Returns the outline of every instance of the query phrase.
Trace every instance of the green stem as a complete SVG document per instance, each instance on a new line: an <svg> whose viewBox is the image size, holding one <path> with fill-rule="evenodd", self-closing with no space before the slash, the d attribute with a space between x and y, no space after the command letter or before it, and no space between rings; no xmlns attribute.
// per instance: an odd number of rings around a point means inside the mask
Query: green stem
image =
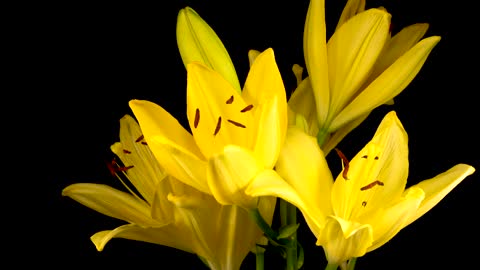
<svg viewBox="0 0 480 270"><path fill-rule="evenodd" d="M288 205L289 203L282 199L279 199L280 203L280 209L279 207L280 213L281 227L287 226L288 224Z"/></svg>
<svg viewBox="0 0 480 270"><path fill-rule="evenodd" d="M348 261L347 270L354 270L356 263L357 258L353 258Z"/></svg>
<svg viewBox="0 0 480 270"><path fill-rule="evenodd" d="M264 253L265 249L262 247L257 246L256 249L256 270L264 270Z"/></svg>
<svg viewBox="0 0 480 270"><path fill-rule="evenodd" d="M256 209L251 209L249 212L250 215L256 223L257 225L264 233L270 240L272 240L276 241L278 236L278 233L271 228L269 224L265 221L258 209L259 208L254 208Z"/></svg>
<svg viewBox="0 0 480 270"><path fill-rule="evenodd" d="M337 264L332 264L328 263L325 269L326 270L337 270L338 266Z"/></svg>
<svg viewBox="0 0 480 270"><path fill-rule="evenodd" d="M297 234L295 231L289 238L289 244L287 247L287 266L286 270L297 270ZM290 224L295 224L297 223L297 219L296 214L297 214L296 207L288 202L287 209L287 222L290 226Z"/></svg>

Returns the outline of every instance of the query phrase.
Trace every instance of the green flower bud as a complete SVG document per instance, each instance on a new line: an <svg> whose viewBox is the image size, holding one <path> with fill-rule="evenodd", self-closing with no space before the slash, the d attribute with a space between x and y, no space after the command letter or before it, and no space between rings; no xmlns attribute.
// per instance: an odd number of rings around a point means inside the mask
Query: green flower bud
<svg viewBox="0 0 480 270"><path fill-rule="evenodd" d="M209 67L219 73L239 92L241 92L241 87L234 66L228 53L222 42L211 27L190 7L185 7L179 11L177 19L177 26L176 31L177 43L181 56L183 62L185 66L192 61L198 61Z"/></svg>

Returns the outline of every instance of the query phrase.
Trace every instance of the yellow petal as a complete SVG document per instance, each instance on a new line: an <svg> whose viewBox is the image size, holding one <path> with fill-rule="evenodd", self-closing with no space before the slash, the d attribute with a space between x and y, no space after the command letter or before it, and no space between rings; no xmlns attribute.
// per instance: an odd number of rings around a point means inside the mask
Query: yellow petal
<svg viewBox="0 0 480 270"><path fill-rule="evenodd" d="M253 64L258 55L260 55L261 52L260 51L251 49L248 53L249 64L250 68Z"/></svg>
<svg viewBox="0 0 480 270"><path fill-rule="evenodd" d="M319 208L319 211L325 215L329 214L331 210L331 191L333 183L333 178L326 160L323 153L318 146L316 138L308 135L295 127L290 127L287 134L287 138L283 147L281 154L275 167L280 176L289 184L294 188L299 195L306 203L312 207Z"/></svg>
<svg viewBox="0 0 480 270"><path fill-rule="evenodd" d="M113 230L102 231L95 234L90 238L95 245L98 251L102 251L107 243L113 238L120 238L145 242L162 245L197 254L204 256L208 254L196 248L196 244L191 238L191 233L184 231L173 225L169 225L159 228L142 228L133 224L119 226Z"/></svg>
<svg viewBox="0 0 480 270"><path fill-rule="evenodd" d="M374 250L387 242L395 236L401 229L405 227L405 223L417 210L425 194L420 188L413 188L403 197L396 202L386 206L383 208L373 212L373 216L367 215L361 218L360 222L364 221L370 223L373 229L373 244L368 248L368 252Z"/></svg>
<svg viewBox="0 0 480 270"><path fill-rule="evenodd" d="M407 135L395 112L392 111L385 116L372 139L350 162L348 171L343 170L334 183L332 191L332 205L336 215L348 220L360 216L366 212L382 207L390 201L400 197L405 188L408 172L408 142Z"/></svg>
<svg viewBox="0 0 480 270"><path fill-rule="evenodd" d="M215 244L215 254L218 259L222 259L220 269L239 269L244 259L255 246L256 242L261 238L263 234L259 229L257 225L248 214L246 210L238 206L231 205L233 206L224 206L223 205L218 217L216 217L215 232L216 232L214 240L211 244Z"/></svg>
<svg viewBox="0 0 480 270"><path fill-rule="evenodd" d="M134 166L125 172L129 180L135 187L135 188L147 202L152 203L154 195L156 191L158 183L162 181L165 176L165 173L158 163L147 145L144 144L145 140L139 140L143 134L138 124L131 116L126 115L120 119L120 141L111 146L111 150L119 157L125 167Z"/></svg>
<svg viewBox="0 0 480 270"><path fill-rule="evenodd" d="M251 66L242 92L242 96L247 103L250 103L257 107L262 105L271 99L276 96L280 101L284 101L285 104L284 109L286 112L286 93L282 78L276 62L273 49L269 48L256 56L255 60Z"/></svg>
<svg viewBox="0 0 480 270"><path fill-rule="evenodd" d="M257 202L256 198L245 195L245 190L254 177L263 170L262 164L246 149L233 145L229 145L224 148L223 152L213 156L208 162L207 177L209 186L212 194L219 203L226 205L239 205L249 209L255 208Z"/></svg>
<svg viewBox="0 0 480 270"><path fill-rule="evenodd" d="M258 174L251 182L245 191L245 194L252 197L257 197L268 196L281 198L286 201L296 206L302 213L310 229L316 236L320 231L324 224L324 214L319 210L319 206L317 205L308 204L299 193L273 170L265 170Z"/></svg>
<svg viewBox="0 0 480 270"><path fill-rule="evenodd" d="M85 183L79 183L67 186L62 192L62 196L67 196L88 207L105 215L132 223L136 224L143 227L157 227L162 226L166 223L161 223L151 218L149 205L143 201L138 199L127 193L118 190L106 185Z"/></svg>
<svg viewBox="0 0 480 270"><path fill-rule="evenodd" d="M286 103L278 100L278 97L275 97L268 102L264 104L261 108L257 109L255 117L258 118L255 120L256 126L256 134L255 143L253 147L254 154L259 161L262 162L264 168L268 169L272 169L276 162L285 138L287 122L288 122L287 115L281 115L282 106L286 104Z"/></svg>
<svg viewBox="0 0 480 270"><path fill-rule="evenodd" d="M406 226L420 217L431 209L438 203L451 191L459 184L468 176L474 173L475 168L469 165L463 164L459 164L454 166L450 169L430 179L421 182L417 184L406 190L407 193L410 188L418 188L422 189L425 193L425 198L422 202L418 210L409 220L405 226Z"/></svg>
<svg viewBox="0 0 480 270"><path fill-rule="evenodd" d="M311 0L308 9L304 28L303 47L304 55L306 66L311 82L317 110L317 117L320 126L323 126L326 120L329 109L329 104L330 96L328 70L326 38L325 11L325 0Z"/></svg>
<svg viewBox="0 0 480 270"><path fill-rule="evenodd" d="M292 72L293 72L296 79L297 85L298 86L303 80L303 74L304 68L301 66L297 64L294 64L292 67Z"/></svg>
<svg viewBox="0 0 480 270"><path fill-rule="evenodd" d="M412 81L423 65L432 49L441 39L437 36L433 36L422 40L398 59L364 90L346 107L342 111L332 122L330 127L330 131L335 131L343 125L383 104L397 95Z"/></svg>
<svg viewBox="0 0 480 270"><path fill-rule="evenodd" d="M294 113L301 114L306 121L308 129L308 134L313 136L317 135L319 129L318 125L318 121L316 111L315 99L309 76L299 84L288 100L288 104Z"/></svg>
<svg viewBox="0 0 480 270"><path fill-rule="evenodd" d="M174 220L174 206L168 201L167 197L171 189L170 186L171 184L169 180L165 179L165 180L158 183L152 200L151 207L151 215L155 220L162 221L169 221ZM179 184L184 184L182 183L176 183ZM171 176L166 176L169 178Z"/></svg>
<svg viewBox="0 0 480 270"><path fill-rule="evenodd" d="M418 24L413 24L406 27L392 37L387 43L381 55L376 63L370 76L370 82L372 81L387 68L392 64L401 56L415 45L425 34L428 29L429 25L426 23L416 23Z"/></svg>
<svg viewBox="0 0 480 270"><path fill-rule="evenodd" d="M193 154L189 150L182 147L174 142L169 140L165 137L159 136L152 136L149 141L149 146L157 159L168 174L174 177L180 181L203 192L208 193L210 192L207 184L206 173L207 161Z"/></svg>
<svg viewBox="0 0 480 270"><path fill-rule="evenodd" d="M328 42L327 46L328 56L328 66L331 97L329 112L329 120L336 116L352 99L367 78L379 56L388 37L391 15L384 11L377 9L370 9L353 17L339 28Z"/></svg>
<svg viewBox="0 0 480 270"><path fill-rule="evenodd" d="M247 106L243 99L227 81L218 73L199 63L194 62L187 65L187 114L191 130L199 147L206 158L220 151L226 144L234 144L247 147L249 135L249 129L253 129L252 122L252 112L248 111L242 112Z"/></svg>
<svg viewBox="0 0 480 270"><path fill-rule="evenodd" d="M151 137L156 136L163 136L174 142L181 147L188 150L197 156L202 156L191 134L171 115L160 106L149 101L141 100L130 100L129 105L138 121L146 141L148 143Z"/></svg>
<svg viewBox="0 0 480 270"><path fill-rule="evenodd" d="M366 253L367 249L372 243L372 229L370 225L366 224L362 224L345 220L335 216L327 218L326 224L317 240L317 244L323 247L329 264L336 264L338 265L352 258L361 257Z"/></svg>
<svg viewBox="0 0 480 270"><path fill-rule="evenodd" d="M264 220L270 225L272 224L273 218L274 217L277 200L277 197L273 196L265 196L258 198L258 202L257 206ZM262 239L262 241L266 240L268 239Z"/></svg>
<svg viewBox="0 0 480 270"><path fill-rule="evenodd" d="M242 96L247 103L253 105L254 123L254 130L252 131L253 139L252 144L255 154L259 160L263 161L265 168L272 168L277 158L285 137L286 129L288 122L286 93L279 70L276 64L273 50L269 48L257 56L250 69L245 85Z"/></svg>
<svg viewBox="0 0 480 270"><path fill-rule="evenodd" d="M338 23L335 31L339 29L344 23L357 14L364 11L365 9L365 0L348 0L343 10Z"/></svg>
<svg viewBox="0 0 480 270"><path fill-rule="evenodd" d="M190 63L196 61L200 62L222 75L239 94L241 89L235 69L227 50L222 42L213 29L203 20L199 14L190 7L185 7L178 12L176 33L178 47L185 67Z"/></svg>

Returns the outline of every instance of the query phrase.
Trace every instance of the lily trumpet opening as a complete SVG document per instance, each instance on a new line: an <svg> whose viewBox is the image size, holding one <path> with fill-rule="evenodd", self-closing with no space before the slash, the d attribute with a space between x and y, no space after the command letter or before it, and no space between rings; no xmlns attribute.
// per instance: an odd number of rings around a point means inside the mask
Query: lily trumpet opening
<svg viewBox="0 0 480 270"><path fill-rule="evenodd" d="M146 140L155 156L166 172L186 184L215 197L218 202L225 205L238 205L248 209L256 208L258 203L257 198L245 195L244 191L255 178L279 177L273 169L284 141L288 122L287 113L286 93L281 76L275 61L273 50L269 48L257 56L249 71L243 90L240 94L217 72L197 61L187 64L187 115L191 134L178 121L161 107L151 102L142 100L132 100L129 104L139 122Z"/></svg>
<svg viewBox="0 0 480 270"><path fill-rule="evenodd" d="M309 125L305 128L311 135L316 136L326 155L351 131L367 118L372 110L381 105L391 103L394 97L405 89L418 73L432 50L440 40L440 36L433 36L422 39L428 28L428 24L422 23L408 26L391 37L391 15L383 8L372 8L365 10L365 0L349 0L343 11L334 34L326 41L325 0L311 0L306 17L303 45L305 62L308 76L299 83L289 100L289 106L292 110L290 122L298 122L299 116Z"/></svg>
<svg viewBox="0 0 480 270"><path fill-rule="evenodd" d="M396 114L393 110L384 117L372 139L344 168L334 181L323 152L318 146L315 138L295 127L289 129L284 147L276 165L276 170L285 180L284 182L272 180L268 183L253 183L246 192L252 196L277 196L294 204L302 212L309 227L317 239L317 245L322 246L330 265L340 265L353 258L360 257L380 247L396 235L401 229L410 224L432 208L463 180L476 170L468 164L459 164L432 178L406 188L409 167L407 134Z"/></svg>
<svg viewBox="0 0 480 270"><path fill-rule="evenodd" d="M255 248L257 242L262 240L262 232L244 209L237 206L221 206L213 197L184 184L166 173L153 156L136 121L131 116L127 115L120 120L120 141L111 146L111 150L120 160L110 164L111 171L124 185L128 193L103 184L83 183L72 184L63 190L62 195L67 196L84 205L105 215L128 222L112 230L101 231L90 237L98 251L102 251L107 243L113 238L121 238L158 244L197 254L210 269L221 270L231 269L238 270L249 252ZM270 221L276 204L271 200L263 200L258 210Z"/></svg>

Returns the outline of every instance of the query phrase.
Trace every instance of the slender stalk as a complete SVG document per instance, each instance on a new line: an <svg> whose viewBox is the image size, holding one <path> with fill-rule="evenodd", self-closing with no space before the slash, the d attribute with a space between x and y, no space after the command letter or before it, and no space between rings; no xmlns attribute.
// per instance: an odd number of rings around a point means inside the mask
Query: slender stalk
<svg viewBox="0 0 480 270"><path fill-rule="evenodd" d="M282 199L279 199L280 203L280 209L279 207L280 213L281 228L288 225L288 205L289 203Z"/></svg>
<svg viewBox="0 0 480 270"><path fill-rule="evenodd" d="M347 270L354 270L355 268L357 258L353 258L348 261Z"/></svg>
<svg viewBox="0 0 480 270"><path fill-rule="evenodd" d="M332 264L328 263L325 269L326 270L337 270L338 266L337 264Z"/></svg>
<svg viewBox="0 0 480 270"><path fill-rule="evenodd" d="M267 237L268 239L276 241L278 236L278 233L271 228L269 224L265 221L258 209L259 208L256 208L249 211L250 216L251 216L256 223L258 227L262 230Z"/></svg>
<svg viewBox="0 0 480 270"><path fill-rule="evenodd" d="M265 257L264 255L265 249L262 247L257 246L256 249L256 270L264 270L264 261Z"/></svg>
<svg viewBox="0 0 480 270"><path fill-rule="evenodd" d="M287 266L286 270L297 270L297 234L295 231L289 238L289 244L287 247L287 259L286 257L287 262ZM296 213L297 215L296 207L288 202L287 209L287 222L289 225L292 224L296 224L297 222Z"/></svg>

